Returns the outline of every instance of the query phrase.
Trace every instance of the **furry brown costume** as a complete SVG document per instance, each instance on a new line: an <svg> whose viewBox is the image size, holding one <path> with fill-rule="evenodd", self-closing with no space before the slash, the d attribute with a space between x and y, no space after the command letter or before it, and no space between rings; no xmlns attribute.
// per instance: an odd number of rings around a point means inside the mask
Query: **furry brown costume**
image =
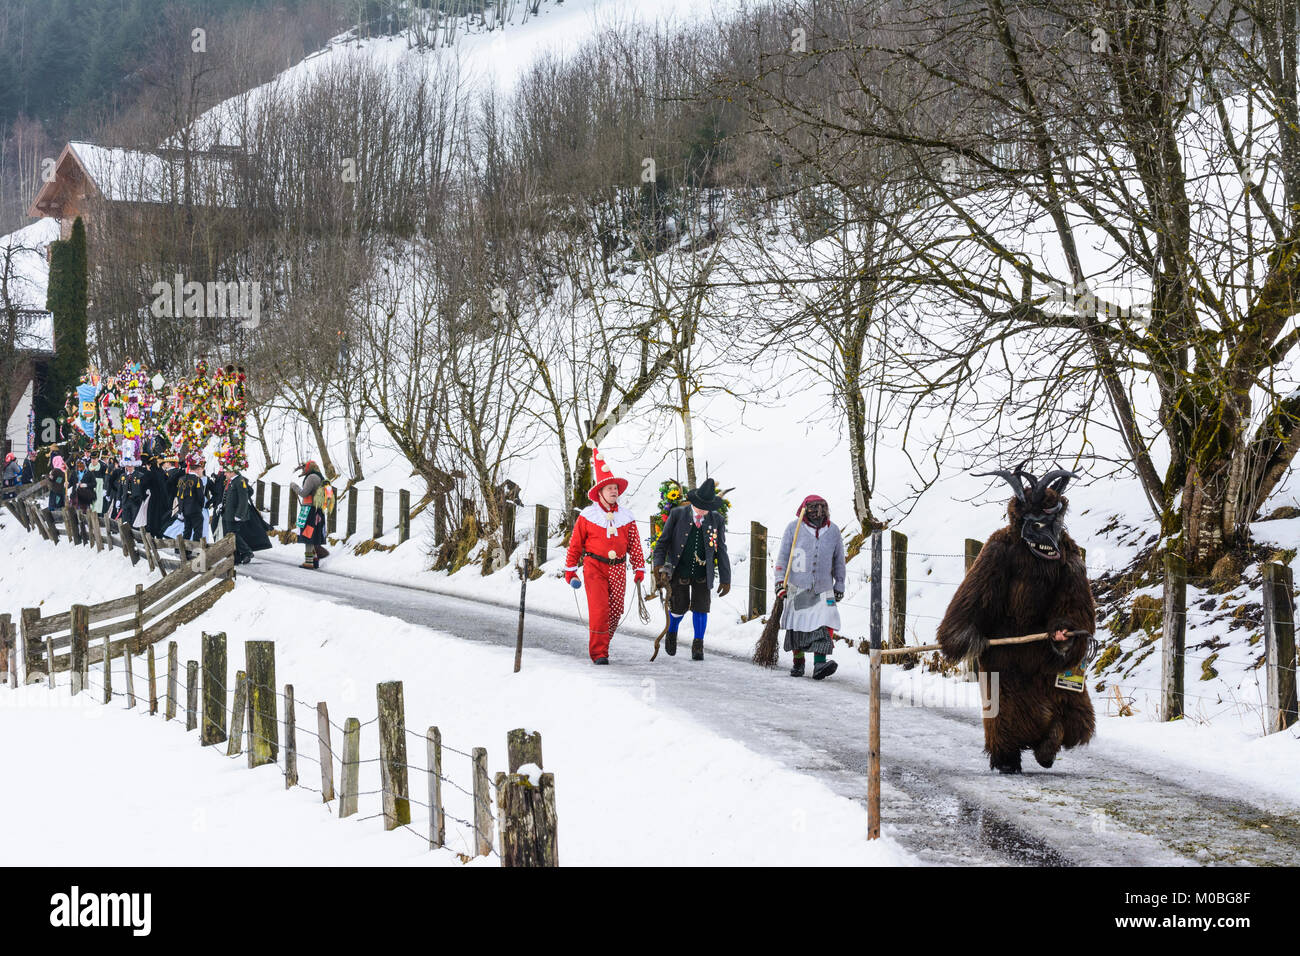
<svg viewBox="0 0 1300 956"><path fill-rule="evenodd" d="M1095 632L1095 605L1080 549L1064 530L1063 520L1069 501L1061 494L1073 474L1054 470L1038 480L1021 469L993 472L1010 483L1016 495L1008 504L1009 525L992 534L957 590L938 629L938 641L947 659L976 658L982 673L998 674L995 716L984 719L985 747L992 768L1009 774L1021 771L1021 750L1031 749L1040 765L1050 768L1059 750L1088 743L1096 726L1089 693L1056 688L1056 674L1085 660L1091 640L1083 635L1054 640L1057 631ZM1021 645L986 646L990 639L1045 632L1054 635L1047 640Z"/></svg>

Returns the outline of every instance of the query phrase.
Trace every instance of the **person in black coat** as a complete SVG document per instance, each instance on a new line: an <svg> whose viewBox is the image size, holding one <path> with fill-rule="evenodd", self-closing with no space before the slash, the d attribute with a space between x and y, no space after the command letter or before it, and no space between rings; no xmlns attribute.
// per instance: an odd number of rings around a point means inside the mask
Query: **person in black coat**
<svg viewBox="0 0 1300 956"><path fill-rule="evenodd" d="M134 527L140 508L144 501L146 493L145 475L138 469L139 461L128 458L124 463L124 471L118 486L119 513L120 519L130 527Z"/></svg>
<svg viewBox="0 0 1300 956"><path fill-rule="evenodd" d="M210 528L215 532L221 514L227 478L223 465L218 465L217 470L207 483L206 493L207 506L210 513Z"/></svg>
<svg viewBox="0 0 1300 956"><path fill-rule="evenodd" d="M55 455L53 459L51 470L48 475L50 486L48 502L48 511L53 512L64 508L67 483L67 474L63 457Z"/></svg>
<svg viewBox="0 0 1300 956"><path fill-rule="evenodd" d="M163 537L170 510L167 499L166 474L155 458L145 458L144 481L148 496L146 530L155 537Z"/></svg>
<svg viewBox="0 0 1300 956"><path fill-rule="evenodd" d="M106 469L106 476L105 493L100 508L100 517L116 516L120 508L120 495L121 481L125 473L124 467L118 464Z"/></svg>
<svg viewBox="0 0 1300 956"><path fill-rule="evenodd" d="M724 503L717 494L713 479L708 479L697 489L687 493L689 503L671 510L651 556L658 584L669 592L669 620L665 649L669 655L675 655L678 628L687 610L692 611L693 627L692 660L703 660L703 641L711 602L710 593L716 577L719 582L718 595L723 597L730 589L731 571L725 536L725 523L718 511Z"/></svg>
<svg viewBox="0 0 1300 956"><path fill-rule="evenodd" d="M227 483L223 498L223 531L227 534L234 534L236 539L236 564L248 564L251 560L253 551L267 549L271 547L262 518L254 506L252 489L247 479L227 463Z"/></svg>
<svg viewBox="0 0 1300 956"><path fill-rule="evenodd" d="M22 466L20 483L24 485L31 484L34 480L34 464L35 454L33 451L29 451L25 460Z"/></svg>
<svg viewBox="0 0 1300 956"><path fill-rule="evenodd" d="M179 477L176 486L176 507L179 515L184 523L182 538L189 541L199 541L203 539L202 514L205 501L202 460L191 456L187 461L187 471Z"/></svg>

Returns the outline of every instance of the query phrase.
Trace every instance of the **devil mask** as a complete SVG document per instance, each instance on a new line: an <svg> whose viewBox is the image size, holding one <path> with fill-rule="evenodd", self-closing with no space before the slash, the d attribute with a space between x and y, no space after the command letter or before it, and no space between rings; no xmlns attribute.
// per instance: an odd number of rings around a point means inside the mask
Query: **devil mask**
<svg viewBox="0 0 1300 956"><path fill-rule="evenodd" d="M1076 476L1073 472L1062 470L1051 470L1041 478L1036 478L1021 465L1013 472L1002 470L977 475L1002 477L1011 487L1016 497L1009 503L1008 512L1013 523L1019 522L1022 536L1033 555L1046 560L1061 560L1060 541L1064 528L1064 515L1069 502L1062 494L1069 481Z"/></svg>

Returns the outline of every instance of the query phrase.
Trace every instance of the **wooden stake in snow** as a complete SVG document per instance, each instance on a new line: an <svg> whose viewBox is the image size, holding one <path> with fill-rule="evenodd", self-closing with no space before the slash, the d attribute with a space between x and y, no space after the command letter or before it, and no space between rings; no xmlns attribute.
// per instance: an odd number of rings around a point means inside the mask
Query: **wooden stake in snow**
<svg viewBox="0 0 1300 956"><path fill-rule="evenodd" d="M156 669L154 647L151 643L147 649L147 675L149 690L149 715L156 715L158 708Z"/></svg>
<svg viewBox="0 0 1300 956"><path fill-rule="evenodd" d="M202 635L203 711L200 744L205 746L226 740L226 695L227 659L226 636L224 632Z"/></svg>
<svg viewBox="0 0 1300 956"><path fill-rule="evenodd" d="M398 680L377 685L382 802L386 829L391 830L411 821L407 770L402 683Z"/></svg>
<svg viewBox="0 0 1300 956"><path fill-rule="evenodd" d="M284 687L285 731L285 785L286 789L293 787L298 783L295 713L293 690L293 685L287 684Z"/></svg>
<svg viewBox="0 0 1300 956"><path fill-rule="evenodd" d="M1263 594L1266 680L1266 733L1275 733L1291 726L1297 722L1297 661L1295 635L1292 569L1287 565L1271 563L1265 566Z"/></svg>
<svg viewBox="0 0 1300 956"><path fill-rule="evenodd" d="M870 662L868 767L868 840L880 838L880 681L882 642L882 536L880 530L872 533L870 632L871 649Z"/></svg>
<svg viewBox="0 0 1300 956"><path fill-rule="evenodd" d="M338 817L344 818L357 813L358 786L359 780L360 722L356 717L350 717L344 723L344 745L342 761Z"/></svg>
<svg viewBox="0 0 1300 956"><path fill-rule="evenodd" d="M245 671L236 671L234 691L231 713L230 731L228 741L227 756L236 756L242 752L243 734L243 729L246 707L246 701L248 689Z"/></svg>
<svg viewBox="0 0 1300 956"><path fill-rule="evenodd" d="M170 641L168 646L167 665L167 693L165 707L165 721L174 719L176 712L178 681L178 645L176 641Z"/></svg>
<svg viewBox="0 0 1300 956"><path fill-rule="evenodd" d="M1184 558L1168 547L1165 557L1164 608L1161 667L1161 721L1169 721L1184 715L1185 628L1186 624L1186 564Z"/></svg>
<svg viewBox="0 0 1300 956"><path fill-rule="evenodd" d="M197 727L198 670L199 666L197 661L189 660L186 666L186 728L187 732L193 730Z"/></svg>
<svg viewBox="0 0 1300 956"><path fill-rule="evenodd" d="M516 773L520 766L527 764L536 764L539 768L543 766L542 755L542 739L539 731L530 732L523 728L518 728L509 731L507 736L508 765L510 774Z"/></svg>
<svg viewBox="0 0 1300 956"><path fill-rule="evenodd" d="M557 826L555 806L553 773L542 773L533 777L513 773L500 776L498 799L501 816L501 866L506 867L558 867Z"/></svg>
<svg viewBox="0 0 1300 956"><path fill-rule="evenodd" d="M279 735L275 688L275 646L273 641L245 641L246 665L248 669L248 702L250 718L249 731L251 738L248 751L250 767L277 763L279 754Z"/></svg>
<svg viewBox="0 0 1300 956"><path fill-rule="evenodd" d="M330 728L326 701L316 704L318 725L319 759L322 781L321 786L323 802L327 803L335 797Z"/></svg>
<svg viewBox="0 0 1300 956"><path fill-rule="evenodd" d="M70 685L72 694L76 695L87 689L88 657L89 607L80 604L71 606L70 619L71 643L70 666ZM50 665L53 667L53 658Z"/></svg>
<svg viewBox="0 0 1300 956"><path fill-rule="evenodd" d="M493 844L494 826L490 793L491 786L487 765L487 752L485 748L472 748L474 823L476 855L485 856L492 852Z"/></svg>
<svg viewBox="0 0 1300 956"><path fill-rule="evenodd" d="M441 796L442 758L441 735L438 727L429 727L426 735L427 743L429 796L430 812L430 848L434 849L442 847L445 843L445 816Z"/></svg>
<svg viewBox="0 0 1300 956"><path fill-rule="evenodd" d="M521 668L524 635L526 592L533 565L532 555L526 555L520 572L521 582L521 588L519 614L515 657L514 664L514 672L518 673Z"/></svg>
<svg viewBox="0 0 1300 956"><path fill-rule="evenodd" d="M134 690L133 657L129 642L124 649L124 655L126 686L127 705L128 709L136 707L136 699Z"/></svg>

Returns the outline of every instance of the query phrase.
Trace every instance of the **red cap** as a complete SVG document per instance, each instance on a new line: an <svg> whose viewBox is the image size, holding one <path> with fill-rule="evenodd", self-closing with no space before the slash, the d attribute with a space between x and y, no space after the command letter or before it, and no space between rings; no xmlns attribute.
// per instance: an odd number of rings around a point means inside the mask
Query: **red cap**
<svg viewBox="0 0 1300 956"><path fill-rule="evenodd" d="M601 489L610 484L616 484L620 495L625 492L629 484L627 480L613 475L598 449L593 446L592 451L593 468L596 480L588 494L591 501L598 502Z"/></svg>

